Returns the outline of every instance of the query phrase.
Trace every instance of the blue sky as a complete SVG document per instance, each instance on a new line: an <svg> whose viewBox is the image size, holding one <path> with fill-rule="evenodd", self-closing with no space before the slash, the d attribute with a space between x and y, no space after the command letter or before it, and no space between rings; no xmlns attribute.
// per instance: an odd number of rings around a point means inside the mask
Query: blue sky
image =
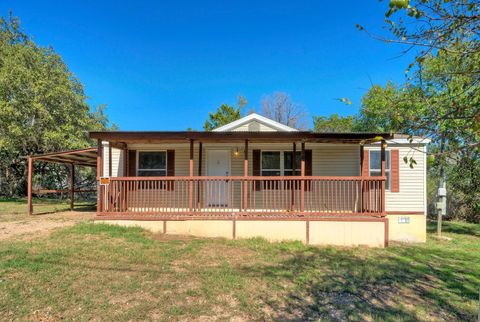
<svg viewBox="0 0 480 322"><path fill-rule="evenodd" d="M303 105L311 116L337 113L344 115L356 113L361 97L373 83L382 84L389 80L402 81L410 57L400 56L402 47L379 42L354 28L357 22L380 33L388 1L219 1L37 1L3 0L0 4L0 12L4 17L11 11L20 18L24 29L39 44L52 46L63 58L69 67L84 85L91 105L107 104L107 115L123 130L184 130L189 127L201 130L209 111L213 111L222 103L236 104L238 94L245 96L249 102L247 109L254 108L261 111L261 98L278 90L290 94L294 101ZM337 101L341 97L349 97L354 103L351 107Z"/></svg>

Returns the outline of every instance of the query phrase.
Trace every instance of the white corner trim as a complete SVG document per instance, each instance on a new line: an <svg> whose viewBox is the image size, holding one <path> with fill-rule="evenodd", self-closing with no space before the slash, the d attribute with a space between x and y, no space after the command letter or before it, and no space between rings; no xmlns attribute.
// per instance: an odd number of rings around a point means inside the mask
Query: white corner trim
<svg viewBox="0 0 480 322"><path fill-rule="evenodd" d="M252 113L240 119L227 124L213 130L215 132L225 132L233 130L233 129L251 121L256 121L264 124L280 131L290 132L299 131L296 129L288 126L275 121L260 115L256 113Z"/></svg>
<svg viewBox="0 0 480 322"><path fill-rule="evenodd" d="M423 163L424 161L423 178L424 182L423 183L424 196L423 200L424 204L424 208L425 220L427 217L428 206L427 199L427 151L427 145L424 145L424 158Z"/></svg>

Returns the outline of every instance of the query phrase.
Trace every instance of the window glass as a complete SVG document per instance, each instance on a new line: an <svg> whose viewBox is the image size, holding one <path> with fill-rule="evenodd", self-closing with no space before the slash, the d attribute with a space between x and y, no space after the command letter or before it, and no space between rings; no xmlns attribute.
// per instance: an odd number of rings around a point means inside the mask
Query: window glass
<svg viewBox="0 0 480 322"><path fill-rule="evenodd" d="M262 176L280 176L281 174L280 163L280 152L266 151L262 153Z"/></svg>
<svg viewBox="0 0 480 322"><path fill-rule="evenodd" d="M381 151L370 151L370 165L369 163L370 169L369 168L370 173L370 176L381 176ZM389 190L390 188L390 151L385 151L385 156L386 178L386 189Z"/></svg>
<svg viewBox="0 0 480 322"><path fill-rule="evenodd" d="M138 170L137 172L138 176L166 176L167 169L166 154L165 150L160 152L139 152L138 155L139 160L138 161Z"/></svg>
<svg viewBox="0 0 480 322"><path fill-rule="evenodd" d="M287 151L289 152L284 152L284 174L285 176L289 176L293 175L293 152ZM296 166L295 171L296 169L296 175L300 175L301 163L301 152L296 152Z"/></svg>
<svg viewBox="0 0 480 322"><path fill-rule="evenodd" d="M376 169L381 170L381 151L370 151L370 169ZM385 151L385 157L386 169L390 169L390 151Z"/></svg>

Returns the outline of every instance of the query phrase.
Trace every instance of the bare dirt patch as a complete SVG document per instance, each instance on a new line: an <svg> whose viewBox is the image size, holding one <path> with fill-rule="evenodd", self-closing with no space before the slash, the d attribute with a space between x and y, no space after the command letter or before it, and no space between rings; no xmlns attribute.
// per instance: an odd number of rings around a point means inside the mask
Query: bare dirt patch
<svg viewBox="0 0 480 322"><path fill-rule="evenodd" d="M27 217L23 217L19 220L5 221L7 222L0 222L0 240L4 240L12 238L29 239L36 238L48 235L54 230L60 228L72 226L77 223L94 219L95 213L93 212L83 212L69 211L65 212L41 215L34 215Z"/></svg>

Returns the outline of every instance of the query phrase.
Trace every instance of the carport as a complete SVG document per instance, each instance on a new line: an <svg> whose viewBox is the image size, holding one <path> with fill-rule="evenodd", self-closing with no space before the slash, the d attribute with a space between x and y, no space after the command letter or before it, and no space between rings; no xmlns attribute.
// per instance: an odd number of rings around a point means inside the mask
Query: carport
<svg viewBox="0 0 480 322"><path fill-rule="evenodd" d="M58 152L28 156L28 182L27 203L28 213L29 215L33 214L32 194L45 194L68 193L70 200L70 209L73 210L75 201L75 193L86 192L96 192L96 190L87 190L75 189L75 167L80 166L95 168L97 167L97 147L88 148ZM68 189L58 190L51 190L43 189L33 190L32 181L34 168L33 166L36 161L64 164L69 167L69 185Z"/></svg>

